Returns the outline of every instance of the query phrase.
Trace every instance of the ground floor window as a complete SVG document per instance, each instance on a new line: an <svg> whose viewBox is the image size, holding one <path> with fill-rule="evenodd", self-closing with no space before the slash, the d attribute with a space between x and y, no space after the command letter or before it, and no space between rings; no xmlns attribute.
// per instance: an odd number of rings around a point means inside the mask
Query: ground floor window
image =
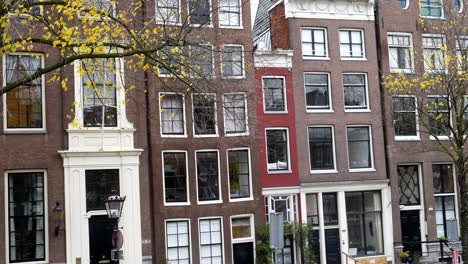
<svg viewBox="0 0 468 264"><path fill-rule="evenodd" d="M346 202L346 211L348 223L349 241L349 254L353 256L357 256L376 255L383 254L382 214L380 192L374 191L368 191L366 192L350 192L345 194Z"/></svg>
<svg viewBox="0 0 468 264"><path fill-rule="evenodd" d="M222 236L222 224L220 218L216 218L212 219L206 219L200 220L199 224L200 240L200 246L201 264L219 264L223 263Z"/></svg>
<svg viewBox="0 0 468 264"><path fill-rule="evenodd" d="M175 220L173 221L166 221L166 258L169 264L190 264L190 241L189 220Z"/></svg>
<svg viewBox="0 0 468 264"><path fill-rule="evenodd" d="M233 264L254 264L254 240L253 215L247 215L245 216L233 216L231 219L232 247L233 251Z"/></svg>
<svg viewBox="0 0 468 264"><path fill-rule="evenodd" d="M45 261L46 252L45 227L47 223L45 217L45 197L44 176L43 172L17 172L8 174L8 199L9 255L9 262Z"/></svg>

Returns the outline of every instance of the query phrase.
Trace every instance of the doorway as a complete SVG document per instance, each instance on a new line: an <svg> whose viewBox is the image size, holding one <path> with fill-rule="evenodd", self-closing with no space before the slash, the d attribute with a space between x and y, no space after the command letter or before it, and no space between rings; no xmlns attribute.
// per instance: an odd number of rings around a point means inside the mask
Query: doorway
<svg viewBox="0 0 468 264"><path fill-rule="evenodd" d="M101 264L114 263L111 261L112 239L112 235L113 229L106 214L102 216L92 216L89 220L89 234L90 256L90 264Z"/></svg>
<svg viewBox="0 0 468 264"><path fill-rule="evenodd" d="M403 251L408 251L414 254L421 255L422 250L421 247L421 238L420 215L420 210L406 210L404 211L400 211L401 228L402 236L402 243L404 247Z"/></svg>

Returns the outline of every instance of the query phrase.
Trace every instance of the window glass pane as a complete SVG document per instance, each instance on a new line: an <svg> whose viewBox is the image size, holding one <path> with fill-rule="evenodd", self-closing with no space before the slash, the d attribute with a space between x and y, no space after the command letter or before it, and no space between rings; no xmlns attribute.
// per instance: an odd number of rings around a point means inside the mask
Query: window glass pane
<svg viewBox="0 0 468 264"><path fill-rule="evenodd" d="M208 77L212 76L213 72L213 62L212 45L199 45L197 46L190 46L191 58L192 75L196 77Z"/></svg>
<svg viewBox="0 0 468 264"><path fill-rule="evenodd" d="M397 0L398 3L401 8L406 8L407 6L407 1L409 0Z"/></svg>
<svg viewBox="0 0 468 264"><path fill-rule="evenodd" d="M277 130L268 129L266 132L267 158L268 156L268 171L289 170L288 149L288 138L287 130Z"/></svg>
<svg viewBox="0 0 468 264"><path fill-rule="evenodd" d="M323 205L323 209L324 225L338 225L338 218L337 201L337 197L336 193L325 193L322 195Z"/></svg>
<svg viewBox="0 0 468 264"><path fill-rule="evenodd" d="M305 88L307 109L330 109L329 96L329 91L328 74L305 74Z"/></svg>
<svg viewBox="0 0 468 264"><path fill-rule="evenodd" d="M42 111L42 76L34 80L24 84L8 92L6 96L7 112L7 128L43 128ZM6 84L8 84L31 75L38 69L42 67L42 55L7 55L5 65L6 69L5 70Z"/></svg>
<svg viewBox="0 0 468 264"><path fill-rule="evenodd" d="M222 50L221 60L222 71L222 75L228 77L239 77L243 76L244 67L243 66L243 51L242 47L238 46L225 46Z"/></svg>
<svg viewBox="0 0 468 264"><path fill-rule="evenodd" d="M183 98L182 95L172 94L165 94L160 101L161 121L161 129L163 135L182 135L185 133L184 128L185 125L184 122Z"/></svg>
<svg viewBox="0 0 468 264"><path fill-rule="evenodd" d="M400 205L419 205L420 203L419 177L418 174L418 165L398 165L397 169L399 180L400 201Z"/></svg>
<svg viewBox="0 0 468 264"><path fill-rule="evenodd" d="M30 172L26 173L8 173L8 204L9 212L8 216L9 220L9 253L10 261L15 262L40 261L45 260L44 217L44 176L42 172Z"/></svg>
<svg viewBox="0 0 468 264"><path fill-rule="evenodd" d="M343 74L343 81L345 101L345 109L367 109L367 99L366 78L365 74Z"/></svg>
<svg viewBox="0 0 468 264"><path fill-rule="evenodd" d="M211 135L216 134L216 126L215 97L212 95L193 95L193 117L194 121L195 135Z"/></svg>
<svg viewBox="0 0 468 264"><path fill-rule="evenodd" d="M225 26L240 26L240 10L241 12L240 4L238 0L221 0L219 9L220 11L219 16L220 21L220 25Z"/></svg>
<svg viewBox="0 0 468 264"><path fill-rule="evenodd" d="M119 184L119 169L110 169L108 170L86 170L86 201L87 211L98 210L106 210L104 200L108 198L109 196L114 194L118 195L120 191Z"/></svg>
<svg viewBox="0 0 468 264"><path fill-rule="evenodd" d="M117 126L117 115L116 92L116 59L88 59L83 61L82 66L84 73L82 77L83 93L83 118L84 126L89 127L101 127L103 118L104 118L104 126L109 127L113 127Z"/></svg>
<svg viewBox="0 0 468 264"><path fill-rule="evenodd" d="M215 263L218 259L222 259L222 249L221 220L219 219L205 219L200 221L200 234L201 256L201 262L210 264Z"/></svg>
<svg viewBox="0 0 468 264"><path fill-rule="evenodd" d="M218 155L218 154L215 150L210 152L196 152L197 166L198 195L198 200L201 201L219 200L220 196L219 195Z"/></svg>
<svg viewBox="0 0 468 264"><path fill-rule="evenodd" d="M192 0L190 1L189 2L189 16L190 18L189 23L191 24L204 25L208 25L211 23L210 18L210 14L211 10L210 5L210 1L208 0Z"/></svg>
<svg viewBox="0 0 468 264"><path fill-rule="evenodd" d="M165 152L164 154L163 152L164 170L165 198L167 203L174 202L187 202L187 187L186 183L187 179L186 170L186 154L182 152Z"/></svg>
<svg viewBox="0 0 468 264"><path fill-rule="evenodd" d="M307 215L307 219L308 223L313 225L314 226L318 226L319 224L318 204L317 194L308 194L306 195Z"/></svg>
<svg viewBox="0 0 468 264"><path fill-rule="evenodd" d="M246 94L224 94L224 105L225 131L227 134L242 133L247 132L247 123L246 100Z"/></svg>
<svg viewBox="0 0 468 264"><path fill-rule="evenodd" d="M363 38L362 33L361 31L353 30L340 30L340 53L342 58L362 58L364 57L363 46Z"/></svg>
<svg viewBox="0 0 468 264"><path fill-rule="evenodd" d="M302 39L302 52L304 56L309 57L327 57L327 49L325 41L325 29L301 29Z"/></svg>
<svg viewBox="0 0 468 264"><path fill-rule="evenodd" d="M417 136L416 117L416 103L414 97L403 97L395 96L392 98L393 102L393 112L395 135L398 136Z"/></svg>
<svg viewBox="0 0 468 264"><path fill-rule="evenodd" d="M334 160L332 132L332 127L312 127L308 128L309 138L309 146L310 154L311 170L329 170L334 169Z"/></svg>
<svg viewBox="0 0 468 264"><path fill-rule="evenodd" d="M433 179L434 193L454 193L453 170L452 165L450 164L432 164Z"/></svg>
<svg viewBox="0 0 468 264"><path fill-rule="evenodd" d="M445 136L449 135L449 129L450 115L448 107L449 103L447 97L428 97L427 100L429 116L429 124L430 134L434 136Z"/></svg>
<svg viewBox="0 0 468 264"><path fill-rule="evenodd" d="M349 165L351 169L360 168L368 168L372 167L371 160L370 146L369 127L347 127L348 150L349 160Z"/></svg>
<svg viewBox="0 0 468 264"><path fill-rule="evenodd" d="M250 176L249 159L248 150L229 150L228 153L228 160L230 188L230 195L231 199L242 198L246 198L251 196L250 191Z"/></svg>
<svg viewBox="0 0 468 264"><path fill-rule="evenodd" d="M232 233L233 239L244 238L248 238L252 236L251 231L251 218L249 217L241 217L237 218L232 218Z"/></svg>
<svg viewBox="0 0 468 264"><path fill-rule="evenodd" d="M265 111L286 111L285 107L284 84L284 78L263 78L263 85L264 85L263 89L264 97Z"/></svg>
<svg viewBox="0 0 468 264"><path fill-rule="evenodd" d="M179 21L179 0L157 0L156 3L157 4L156 11L156 19L158 22L169 23L178 23Z"/></svg>
<svg viewBox="0 0 468 264"><path fill-rule="evenodd" d="M189 222L186 219L181 221L166 221L166 247L167 253L168 263L190 263L190 241L190 235L188 227ZM170 236L168 230L170 229L172 234Z"/></svg>

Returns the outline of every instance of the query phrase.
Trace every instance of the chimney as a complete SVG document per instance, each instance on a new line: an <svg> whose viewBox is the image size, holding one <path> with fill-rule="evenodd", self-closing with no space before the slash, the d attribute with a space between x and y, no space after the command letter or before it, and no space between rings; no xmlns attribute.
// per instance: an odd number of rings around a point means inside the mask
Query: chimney
<svg viewBox="0 0 468 264"><path fill-rule="evenodd" d="M272 50L279 49L289 50L289 42L288 27L287 22L285 16L285 11L284 2L277 5L269 11L270 29L271 46Z"/></svg>

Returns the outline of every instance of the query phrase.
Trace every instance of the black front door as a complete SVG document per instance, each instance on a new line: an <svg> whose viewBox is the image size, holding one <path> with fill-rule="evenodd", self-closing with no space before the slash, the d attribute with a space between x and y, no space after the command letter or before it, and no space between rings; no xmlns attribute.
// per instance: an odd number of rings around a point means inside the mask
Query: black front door
<svg viewBox="0 0 468 264"><path fill-rule="evenodd" d="M90 260L90 264L102 264L111 263L112 237L112 227L106 214L105 216L94 216L89 219L89 230Z"/></svg>
<svg viewBox="0 0 468 264"><path fill-rule="evenodd" d="M329 264L340 264L341 262L340 241L339 233L339 229L338 228L335 228L331 229L327 229L325 230L326 250L326 263Z"/></svg>
<svg viewBox="0 0 468 264"><path fill-rule="evenodd" d="M402 243L404 247L403 251L409 251L412 255L414 254L421 255L421 240L420 217L419 218L420 210L410 210L408 211L400 211L401 221Z"/></svg>
<svg viewBox="0 0 468 264"><path fill-rule="evenodd" d="M234 264L254 264L254 263L253 242L249 242L245 243L239 243L233 244L233 254Z"/></svg>

